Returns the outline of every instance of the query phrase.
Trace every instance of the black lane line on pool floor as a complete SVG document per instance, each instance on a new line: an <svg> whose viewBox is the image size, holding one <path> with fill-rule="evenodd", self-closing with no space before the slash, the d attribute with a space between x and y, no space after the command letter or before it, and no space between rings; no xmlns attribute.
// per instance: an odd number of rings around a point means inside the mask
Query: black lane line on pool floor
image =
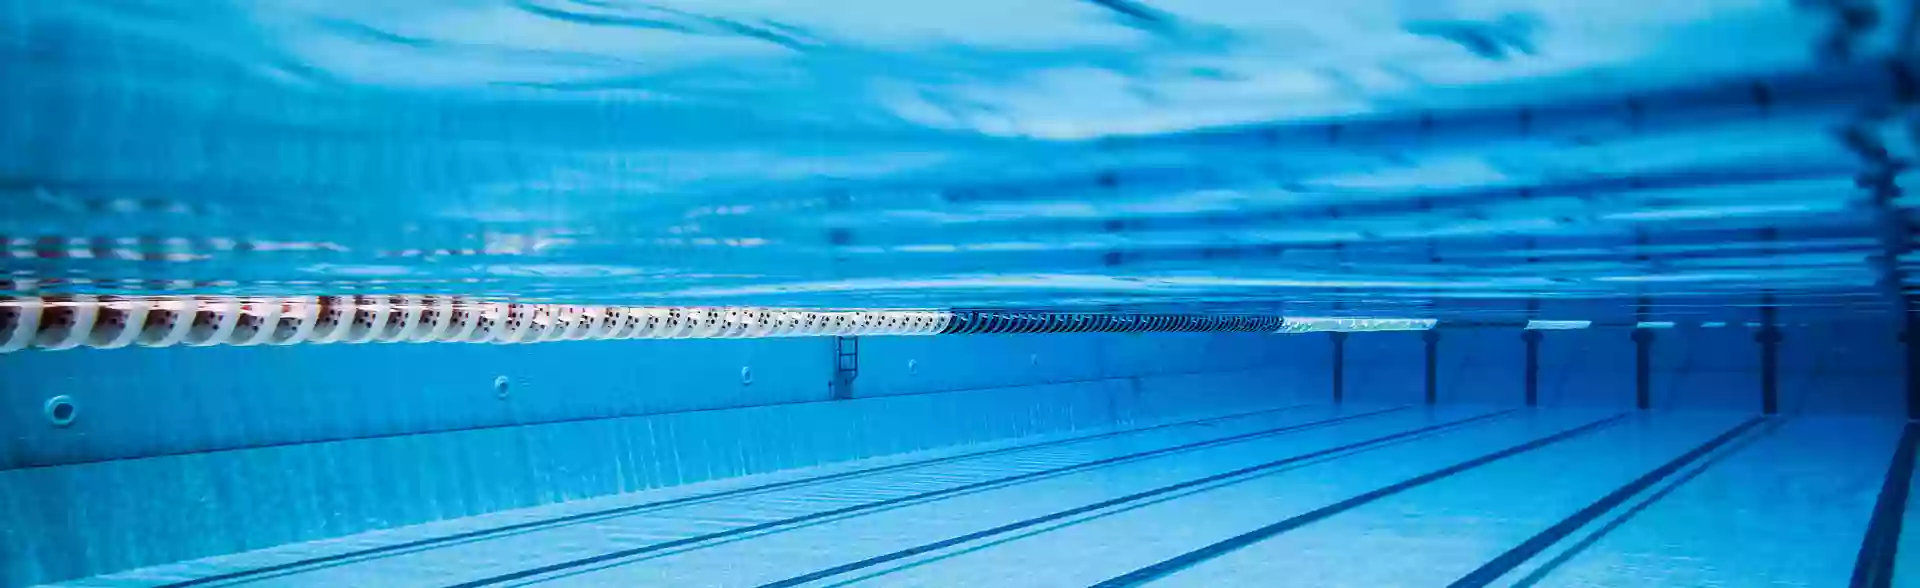
<svg viewBox="0 0 1920 588"><path fill-rule="evenodd" d="M547 575L531 581L512 585L525 586L556 581L697 550L751 540L880 513L933 504L938 502L919 502L898 504L877 510L858 513L842 517L815 520L756 535L737 536L671 551ZM1445 433L1437 428L1420 435L1405 437L1343 453L1317 458L1267 473L1275 473L1345 458L1365 452L1417 441L1426 436ZM1116 514L1162 501L1176 499L1188 494L1177 493L1127 505L1094 516ZM1520 409L1512 409L1495 413L1482 414L1449 424L1453 426L1464 426L1468 423L1502 419L1515 413ZM942 497L943 500L996 491L1002 488L984 488L972 492ZM838 586L855 583L870 576L859 576L831 585ZM1190 489L1190 494L1210 491L1218 485ZM895 569L869 575L877 576L904 568ZM1225 485L1253 478L1248 477L1241 480L1228 480ZM1048 529L1033 529L1032 533L1044 532ZM1093 518L1089 517L1068 524L1080 522ZM1012 540L1018 536L1011 536L1002 540Z"/></svg>
<svg viewBox="0 0 1920 588"><path fill-rule="evenodd" d="M1895 573L1895 559L1897 555L1914 472L1917 446L1920 446L1920 423L1909 422L1904 428L1874 509L1868 531L1863 540L1849 586L1853 588L1891 588Z"/></svg>
<svg viewBox="0 0 1920 588"><path fill-rule="evenodd" d="M1171 454L1226 445L1336 424L1406 410L1407 406L1390 408L1163 448L965 484L958 486L843 507L720 531L650 544L453 584L448 588L471 588L524 579L669 549L818 520L882 509L896 505L922 501L984 489L1011 485L1034 480Z"/></svg>
<svg viewBox="0 0 1920 588"><path fill-rule="evenodd" d="M1623 422L1630 414L1619 414L1501 450L1383 487L1185 553L1096 584L1093 588L1111 588L1142 585L1290 531L1396 494L1504 459L1525 453Z"/></svg>
<svg viewBox="0 0 1920 588"><path fill-rule="evenodd" d="M1241 477L1246 477L1291 465L1338 454L1351 454L1369 448L1423 435L1441 432L1513 413L1509 410L1438 424L1253 465L1222 473L1206 476L998 526L865 559L762 585L757 588L788 588L893 561L927 553L1072 517L1138 502L1180 491Z"/></svg>
<svg viewBox="0 0 1920 588"><path fill-rule="evenodd" d="M1630 499L1744 434L1770 417L1760 416L1751 418L1631 481L1503 553L1450 584L1448 588L1470 588L1486 586L1582 527L1617 508Z"/></svg>
<svg viewBox="0 0 1920 588"><path fill-rule="evenodd" d="M1614 531L1628 523L1640 514L1721 462L1735 455L1775 431L1787 419L1773 418L1752 433L1738 439L1720 451L1714 452L1697 462L1698 466L1683 473L1639 502L1627 508L1619 515L1585 536L1524 577L1514 583L1511 588L1527 588L1538 584L1560 567L1573 559Z"/></svg>
<svg viewBox="0 0 1920 588"><path fill-rule="evenodd" d="M909 563L850 577L834 579L831 584L818 584L823 588L836 588L858 585L888 575L935 564L963 556L1110 517L1119 516L1138 510L1232 487L1236 485L1257 480L1267 476L1295 472L1304 468L1322 465L1372 452L1419 442L1429 437L1447 434L1450 430L1434 430L1418 435L1356 449L1348 452L1319 457L1246 476L1142 500L1084 516L1074 517L997 536L956 549L944 551L935 556L915 559Z"/></svg>
<svg viewBox="0 0 1920 588"><path fill-rule="evenodd" d="M1192 426L1264 415L1323 405L1300 404L1287 406L1064 439L856 470L618 507L597 510L434 537L207 576L163 585L157 588L181 588L307 570L303 568L327 567L381 556L396 555L509 534L585 522L602 518L741 496L986 457L1061 446L1177 427Z"/></svg>

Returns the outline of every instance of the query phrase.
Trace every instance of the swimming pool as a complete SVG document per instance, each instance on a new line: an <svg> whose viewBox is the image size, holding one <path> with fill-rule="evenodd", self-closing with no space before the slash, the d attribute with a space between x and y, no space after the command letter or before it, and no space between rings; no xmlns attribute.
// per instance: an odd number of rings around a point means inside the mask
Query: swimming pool
<svg viewBox="0 0 1920 588"><path fill-rule="evenodd" d="M0 430L0 585L259 586L1898 586L1916 583L1910 503L1920 405L1912 311L1913 7L1905 2L1702 1L1684 5L1363 1L1290 5L1120 0L930 4L558 0L202 3L0 0Z"/></svg>

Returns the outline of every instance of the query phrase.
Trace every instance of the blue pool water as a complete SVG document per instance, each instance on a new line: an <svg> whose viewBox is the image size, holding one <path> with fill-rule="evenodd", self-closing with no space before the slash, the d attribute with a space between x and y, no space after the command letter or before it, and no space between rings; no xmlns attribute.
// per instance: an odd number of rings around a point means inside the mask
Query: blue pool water
<svg viewBox="0 0 1920 588"><path fill-rule="evenodd" d="M1920 508L1909 508L1920 428L1911 179L1916 155L1916 4L1902 0L1484 1L982 0L954 3L572 0L0 0L0 586L1301 586L1305 587L1920 586Z"/></svg>
<svg viewBox="0 0 1920 588"><path fill-rule="evenodd" d="M1911 74L1901 60L1906 2L1714 0L1679 6L1539 2L1439 3L1375 0L1276 7L1235 2L984 1L963 6L518 0L389 3L284 1L183 5L149 0L9 1L1 12L1 167L11 211L1 222L14 293L462 294L580 303L1029 308L1196 308L1326 313L1339 310L1516 318L1533 302L1579 314L1615 314L1641 296L1655 315L1696 317L1770 293L1777 302L1826 314L1879 313L1903 284L1906 200L1899 195L1910 140L1899 116Z"/></svg>

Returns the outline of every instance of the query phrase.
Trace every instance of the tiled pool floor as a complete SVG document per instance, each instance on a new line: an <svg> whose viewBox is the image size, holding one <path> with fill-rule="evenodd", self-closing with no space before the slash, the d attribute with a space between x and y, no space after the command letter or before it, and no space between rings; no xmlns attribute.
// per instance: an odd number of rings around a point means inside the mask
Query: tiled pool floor
<svg viewBox="0 0 1920 588"><path fill-rule="evenodd" d="M1872 556L1893 543L1881 537L1913 514L1898 504L1875 507L1901 485L1887 483L1905 424L1893 420L1838 417L1760 417L1733 413L1624 412L1454 407L1295 407L1118 432L828 466L509 512L146 569L81 581L77 585L334 586L1072 586L1149 584L1171 586L1801 586L1901 585L1891 577L1864 585L1897 561L1916 573L1914 540L1903 555Z"/></svg>

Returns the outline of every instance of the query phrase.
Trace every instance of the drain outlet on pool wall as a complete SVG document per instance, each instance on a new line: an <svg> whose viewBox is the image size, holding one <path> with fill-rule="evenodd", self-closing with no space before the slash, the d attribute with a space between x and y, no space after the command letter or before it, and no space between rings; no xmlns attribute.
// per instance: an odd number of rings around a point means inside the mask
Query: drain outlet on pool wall
<svg viewBox="0 0 1920 588"><path fill-rule="evenodd" d="M60 395L49 398L43 405L43 413L51 425L57 427L67 427L73 424L78 415L79 406L70 396Z"/></svg>

